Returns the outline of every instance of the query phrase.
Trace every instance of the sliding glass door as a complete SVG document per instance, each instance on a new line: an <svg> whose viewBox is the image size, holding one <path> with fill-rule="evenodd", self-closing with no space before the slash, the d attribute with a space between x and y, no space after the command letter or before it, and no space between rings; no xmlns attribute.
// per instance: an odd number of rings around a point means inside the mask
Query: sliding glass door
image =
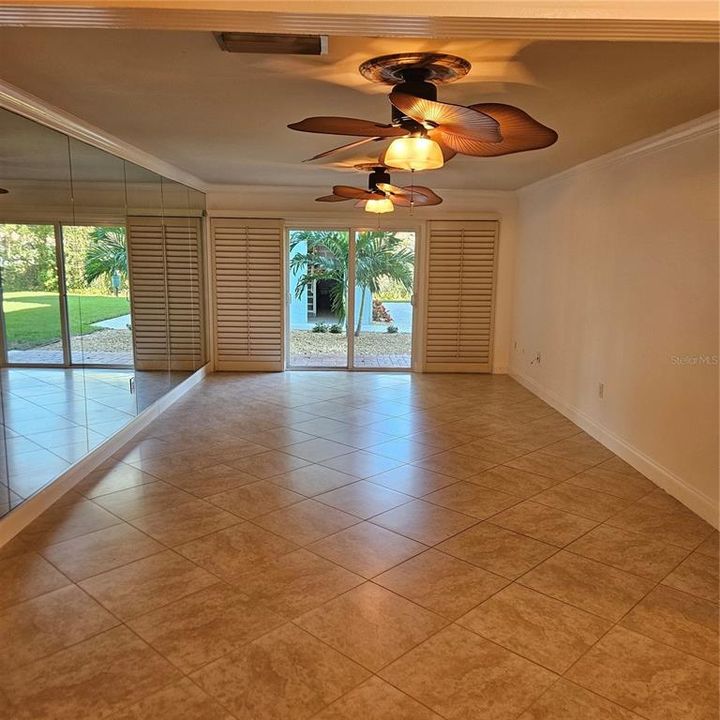
<svg viewBox="0 0 720 720"><path fill-rule="evenodd" d="M2 294L2 312L0 316L2 335L3 364L29 366L45 365L60 366L80 365L131 366L133 362L125 228L113 226L8 224L0 224L0 290Z"/></svg>
<svg viewBox="0 0 720 720"><path fill-rule="evenodd" d="M2 318L3 342L6 364L23 365L65 365L63 314L59 285L56 234L56 226L48 224L5 224L0 224L0 290L2 294Z"/></svg>
<svg viewBox="0 0 720 720"><path fill-rule="evenodd" d="M289 293L288 304L288 345L287 366L293 368L344 368L348 367L347 316L350 230L342 229L293 229L289 231L288 282Z"/></svg>
<svg viewBox="0 0 720 720"><path fill-rule="evenodd" d="M399 369L412 367L412 305L415 259L415 231L296 228L288 231L288 249L287 367L294 368Z"/></svg>
<svg viewBox="0 0 720 720"><path fill-rule="evenodd" d="M62 241L65 285L67 290L68 326L71 364L76 365L96 365L131 366L133 361L128 275L126 234L124 226L62 225Z"/></svg>

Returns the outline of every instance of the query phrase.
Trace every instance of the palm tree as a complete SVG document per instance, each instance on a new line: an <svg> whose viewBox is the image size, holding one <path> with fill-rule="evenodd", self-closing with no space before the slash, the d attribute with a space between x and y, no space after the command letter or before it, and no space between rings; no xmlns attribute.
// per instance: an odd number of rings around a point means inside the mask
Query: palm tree
<svg viewBox="0 0 720 720"><path fill-rule="evenodd" d="M128 271L128 262L125 229L121 227L97 227L90 234L91 242L87 249L84 260L84 271L85 279L88 284L105 275L111 282L114 275L119 275L121 282L127 281Z"/></svg>
<svg viewBox="0 0 720 720"><path fill-rule="evenodd" d="M307 252L294 254L290 262L290 268L294 276L302 273L296 286L296 297L300 298L306 288L319 279L335 281L330 288L331 309L341 323L345 320L346 312L349 245L349 236L348 232L326 231L296 231L291 234L291 252L302 242L307 243ZM356 234L356 262L355 267L356 281L361 293L355 335L359 337L362 327L362 319L368 292L377 293L381 279L386 278L398 282L408 291L412 290L414 258L413 250L403 246L403 239L391 232L383 231L363 231Z"/></svg>

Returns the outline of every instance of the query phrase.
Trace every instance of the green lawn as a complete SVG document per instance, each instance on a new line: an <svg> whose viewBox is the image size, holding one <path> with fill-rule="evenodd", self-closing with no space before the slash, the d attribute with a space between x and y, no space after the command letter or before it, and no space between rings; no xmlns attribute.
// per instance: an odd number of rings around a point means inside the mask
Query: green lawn
<svg viewBox="0 0 720 720"><path fill-rule="evenodd" d="M61 336L60 327L59 301L57 293L33 292L5 292L3 305L8 345L9 349L26 349L44 345L60 340ZM128 314L130 310L129 302L123 297L68 294L68 305L71 335L87 334L98 330L92 323Z"/></svg>

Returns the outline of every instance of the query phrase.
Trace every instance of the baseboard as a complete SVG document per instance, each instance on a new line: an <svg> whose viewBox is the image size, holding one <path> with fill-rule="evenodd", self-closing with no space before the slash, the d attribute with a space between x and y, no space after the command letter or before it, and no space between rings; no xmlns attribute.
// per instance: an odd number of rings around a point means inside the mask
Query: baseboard
<svg viewBox="0 0 720 720"><path fill-rule="evenodd" d="M688 485L684 480L617 435L613 431L598 423L584 412L567 403L533 379L510 367L509 373L514 379L576 424L594 438L717 529L719 525L718 508L709 497Z"/></svg>
<svg viewBox="0 0 720 720"><path fill-rule="evenodd" d="M9 541L92 471L117 452L136 435L191 389L203 380L209 372L209 366L205 365L140 413L124 427L70 467L45 487L0 519L0 547Z"/></svg>

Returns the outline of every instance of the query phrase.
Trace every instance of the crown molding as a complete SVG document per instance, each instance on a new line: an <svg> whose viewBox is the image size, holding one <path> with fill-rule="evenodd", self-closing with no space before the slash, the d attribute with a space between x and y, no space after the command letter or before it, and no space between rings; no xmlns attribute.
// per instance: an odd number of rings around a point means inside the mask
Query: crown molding
<svg viewBox="0 0 720 720"><path fill-rule="evenodd" d="M0 5L0 26L17 26L215 31L220 30L249 32L432 38L507 38L524 39L719 42L718 5L711 0L662 1L649 3L645 0L567 0L531 2L527 0L506 0L502 3L448 0L441 4L419 0L406 6L395 2L394 14L387 14L387 4L378 0L347 0L341 4L319 0L314 2L288 1L241 2L234 0L207 2L146 0L142 2L87 0L81 3L62 0L17 0L12 4Z"/></svg>
<svg viewBox="0 0 720 720"><path fill-rule="evenodd" d="M667 130L574 166L568 169L526 185L517 190L519 197L527 192L543 186L564 181L568 179L610 166L620 164L710 135L717 135L720 130L720 111L714 111Z"/></svg>
<svg viewBox="0 0 720 720"><path fill-rule="evenodd" d="M109 153L136 164L167 178L178 182L205 193L207 185L203 180L93 125L72 114L54 106L42 99L6 82L0 80L0 107L1 107Z"/></svg>

